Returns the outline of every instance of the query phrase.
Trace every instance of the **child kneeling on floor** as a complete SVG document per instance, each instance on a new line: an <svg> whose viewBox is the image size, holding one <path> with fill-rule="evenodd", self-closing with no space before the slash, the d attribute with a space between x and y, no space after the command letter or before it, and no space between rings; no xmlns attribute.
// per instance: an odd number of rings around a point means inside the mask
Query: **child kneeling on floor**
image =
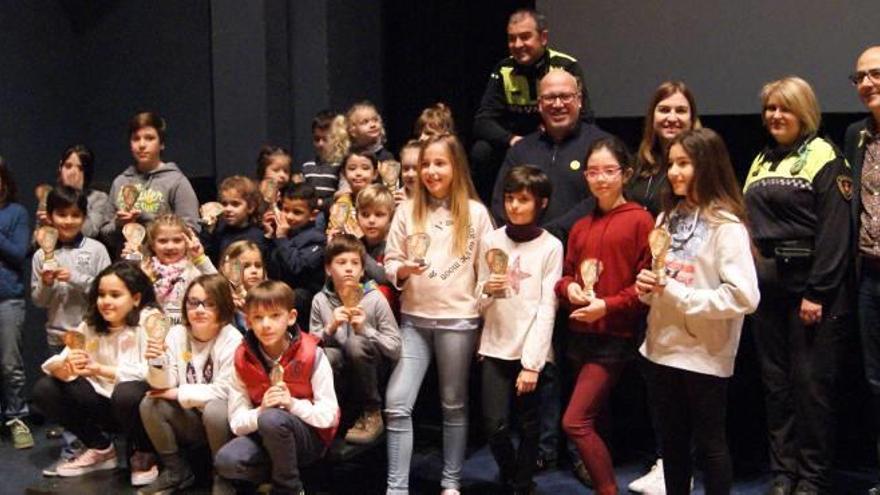
<svg viewBox="0 0 880 495"><path fill-rule="evenodd" d="M288 285L277 281L266 281L251 289L246 298L245 309L250 330L236 351L234 359L235 375L228 397L230 428L237 437L221 448L215 459L215 469L219 476L235 483L239 489L251 488L256 484L270 480L273 493L304 493L298 468L316 461L322 456L334 437L339 418L339 408L334 390L332 369L315 337L301 332L296 323L295 294Z"/></svg>

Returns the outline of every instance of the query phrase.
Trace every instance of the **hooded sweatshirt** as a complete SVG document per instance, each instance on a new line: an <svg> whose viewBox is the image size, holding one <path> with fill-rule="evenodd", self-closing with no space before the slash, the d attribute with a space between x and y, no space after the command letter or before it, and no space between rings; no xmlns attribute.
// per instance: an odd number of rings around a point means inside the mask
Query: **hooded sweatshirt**
<svg viewBox="0 0 880 495"><path fill-rule="evenodd" d="M577 222L574 226L569 237L563 268L563 276L556 285L556 292L560 299L573 308L568 301L567 288L572 283L583 284L579 268L582 261L593 258L601 262L601 270L594 288L597 297L605 301L607 314L591 324L573 319L568 320L569 329L574 332L603 334L624 337L634 337L643 319L646 308L640 303L634 287L636 276L641 269L649 267L651 258L647 240L653 225L651 215L638 203L628 202L614 208L608 212L598 210Z"/></svg>
<svg viewBox="0 0 880 495"><path fill-rule="evenodd" d="M138 222L148 224L156 216L163 213L173 213L182 218L187 225L197 232L200 231L198 210L199 204L195 193L188 179L174 162L161 162L156 168L148 172L142 173L133 164L114 179L110 191L109 196L115 212L123 208L122 188L127 184L133 184L137 186L140 193L134 207L141 212ZM104 234L113 234L116 230L116 222L110 222L104 226Z"/></svg>

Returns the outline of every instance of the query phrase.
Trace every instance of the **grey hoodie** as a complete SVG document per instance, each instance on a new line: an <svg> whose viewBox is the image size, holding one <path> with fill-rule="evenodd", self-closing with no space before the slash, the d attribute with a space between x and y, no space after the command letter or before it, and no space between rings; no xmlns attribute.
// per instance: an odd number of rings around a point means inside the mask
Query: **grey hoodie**
<svg viewBox="0 0 880 495"><path fill-rule="evenodd" d="M364 311L366 316L363 332L367 338L376 343L381 353L390 359L397 361L400 353L401 342L398 326L392 311L387 301L380 291L376 290L374 284L367 283L365 287L365 294L359 305ZM309 329L310 333L321 338L322 345L329 347L341 347L348 338L352 330L349 324L342 324L332 336L324 333L324 329L333 319L333 310L342 304L332 287L332 282L328 281L323 290L313 297Z"/></svg>
<svg viewBox="0 0 880 495"><path fill-rule="evenodd" d="M154 170L144 173L139 172L134 165L130 166L113 180L109 195L114 213L123 207L122 188L127 184L134 184L138 186L140 193L134 208L141 211L139 222L145 224L151 222L156 215L164 213L174 213L183 219L185 223L199 233L198 212L199 204L195 193L189 181L174 162L162 162ZM103 232L109 235L116 231L116 221L105 224Z"/></svg>

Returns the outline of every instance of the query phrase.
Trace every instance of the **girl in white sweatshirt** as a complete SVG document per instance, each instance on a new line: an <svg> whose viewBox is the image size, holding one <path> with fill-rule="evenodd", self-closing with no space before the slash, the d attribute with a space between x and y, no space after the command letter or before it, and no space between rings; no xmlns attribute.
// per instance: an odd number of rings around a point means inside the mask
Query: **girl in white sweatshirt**
<svg viewBox="0 0 880 495"><path fill-rule="evenodd" d="M213 456L232 436L229 427L227 413L227 392L234 373L233 355L241 340L241 333L231 324L235 310L229 281L220 274L201 275L191 282L183 295L184 311L182 324L172 327L164 342L148 338L146 357L150 363L147 379L152 389L140 403L141 418L164 467L158 478L144 489L142 493L159 493L165 490L179 490L191 485L196 479L178 448L180 443L190 446L207 444ZM215 477L215 484L224 482Z"/></svg>
<svg viewBox="0 0 880 495"><path fill-rule="evenodd" d="M647 335L639 351L650 362L651 374L649 389L657 407L663 452L666 492L670 495L689 494L692 471L691 438L696 446L696 456L704 471L705 492L710 495L730 493L732 478L731 463L725 434L726 422L727 382L732 374L744 316L757 308L759 293L742 198L725 145L716 133L706 128L683 133L671 142L667 177L670 185L657 225L671 234L671 244L665 256L665 278L648 269L638 274L636 287L644 302L650 304Z"/></svg>
<svg viewBox="0 0 880 495"><path fill-rule="evenodd" d="M389 234L384 263L388 278L401 292L401 355L388 384L386 399L389 468L387 494L407 494L413 439L411 413L432 355L436 355L443 414L444 465L441 480L444 495L457 495L467 439L467 379L479 322L476 294L476 263L480 239L492 230L492 222L486 209L476 198L464 149L455 136L441 135L424 141L419 156L419 185L412 200L405 201L398 207ZM414 234L430 240L422 265L416 258L419 253L410 252Z"/></svg>

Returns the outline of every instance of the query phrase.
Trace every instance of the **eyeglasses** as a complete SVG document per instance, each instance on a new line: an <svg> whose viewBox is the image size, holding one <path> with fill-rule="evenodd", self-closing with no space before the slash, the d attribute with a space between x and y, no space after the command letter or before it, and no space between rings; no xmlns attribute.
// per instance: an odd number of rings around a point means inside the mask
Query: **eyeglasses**
<svg viewBox="0 0 880 495"><path fill-rule="evenodd" d="M577 93L562 93L560 94L554 94L540 95L539 98L540 101L545 104L551 104L555 103L558 98L563 104L568 104L572 103L579 94Z"/></svg>
<svg viewBox="0 0 880 495"><path fill-rule="evenodd" d="M873 84L880 84L880 68L874 68L867 71L860 71L852 73L848 78L854 86L859 86L867 76Z"/></svg>
<svg viewBox="0 0 880 495"><path fill-rule="evenodd" d="M588 180L597 180L600 176L606 179L612 179L621 173L621 167L612 167L614 168L598 169L590 169L586 171L586 175Z"/></svg>
<svg viewBox="0 0 880 495"><path fill-rule="evenodd" d="M187 298L185 302L186 308L189 310L194 310L201 306L208 311L213 311L217 309L217 305L215 302L207 300L203 300L192 298Z"/></svg>

